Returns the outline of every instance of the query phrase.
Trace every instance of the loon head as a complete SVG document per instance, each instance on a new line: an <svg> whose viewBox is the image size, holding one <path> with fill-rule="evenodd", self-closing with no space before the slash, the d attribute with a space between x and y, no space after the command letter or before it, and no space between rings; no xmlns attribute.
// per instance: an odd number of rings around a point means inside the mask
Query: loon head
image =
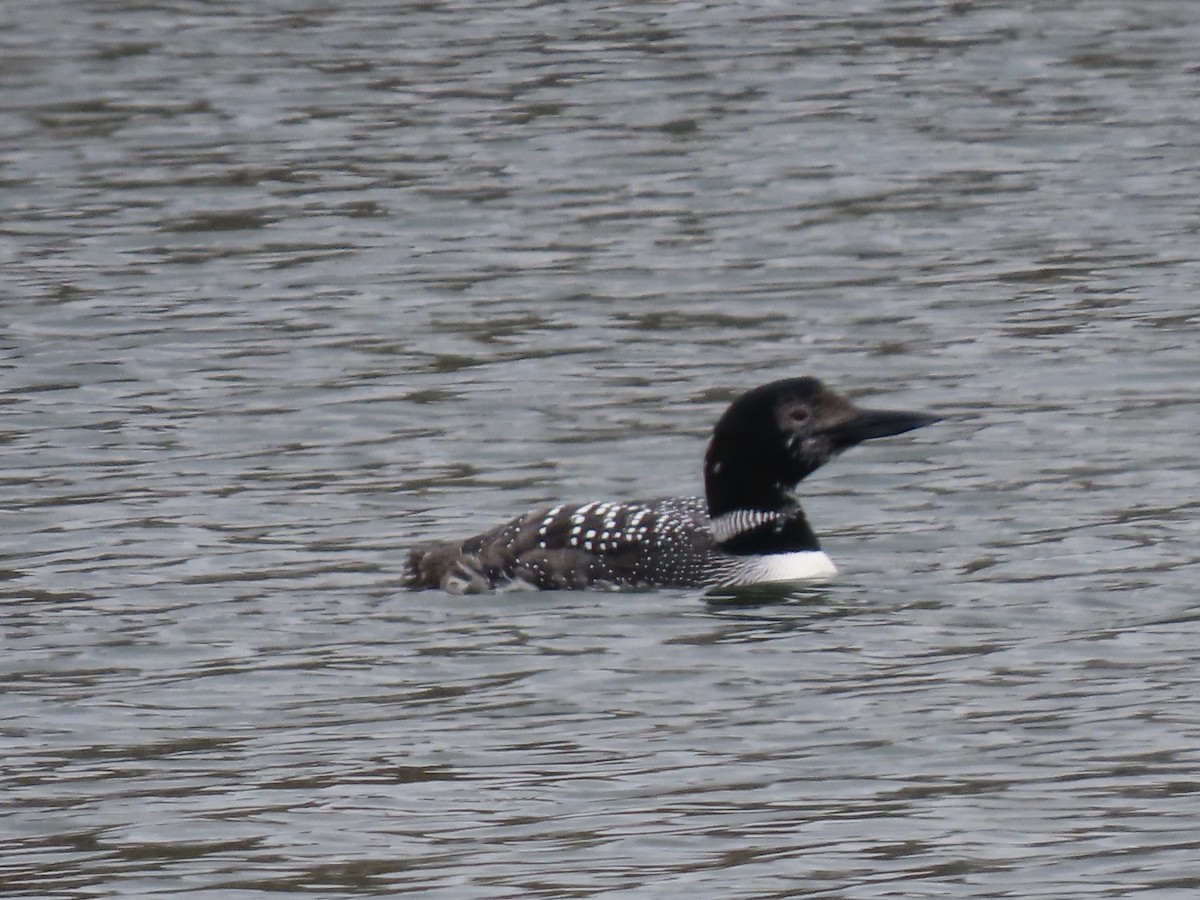
<svg viewBox="0 0 1200 900"><path fill-rule="evenodd" d="M896 435L939 421L939 417L930 414L860 408L810 376L777 381L753 389L735 399L718 421L706 452L704 474L709 515L714 518L740 509L787 513L799 508L793 490L801 480L838 454L866 440Z"/></svg>

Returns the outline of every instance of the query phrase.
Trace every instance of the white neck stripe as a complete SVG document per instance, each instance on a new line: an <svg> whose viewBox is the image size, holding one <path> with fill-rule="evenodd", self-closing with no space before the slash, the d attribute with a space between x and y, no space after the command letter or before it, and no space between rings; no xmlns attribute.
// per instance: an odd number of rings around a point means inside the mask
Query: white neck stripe
<svg viewBox="0 0 1200 900"><path fill-rule="evenodd" d="M766 524L776 522L783 518L780 513L748 509L737 509L721 515L711 520L710 526L714 539L718 544L726 542L747 531L752 530Z"/></svg>

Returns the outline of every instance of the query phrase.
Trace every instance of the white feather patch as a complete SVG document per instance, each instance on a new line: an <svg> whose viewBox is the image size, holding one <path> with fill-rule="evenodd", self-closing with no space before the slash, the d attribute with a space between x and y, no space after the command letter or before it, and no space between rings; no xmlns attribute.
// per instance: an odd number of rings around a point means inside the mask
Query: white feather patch
<svg viewBox="0 0 1200 900"><path fill-rule="evenodd" d="M836 567L827 554L819 550L749 556L739 558L733 567L723 575L717 586L731 587L773 582L799 581L834 576L837 572Z"/></svg>

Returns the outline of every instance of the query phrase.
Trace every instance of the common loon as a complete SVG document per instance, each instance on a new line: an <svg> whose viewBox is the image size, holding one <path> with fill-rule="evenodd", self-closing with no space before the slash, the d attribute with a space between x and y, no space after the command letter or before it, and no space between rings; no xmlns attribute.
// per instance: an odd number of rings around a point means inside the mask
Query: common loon
<svg viewBox="0 0 1200 900"><path fill-rule="evenodd" d="M608 589L662 587L734 587L828 576L837 573L806 519L794 490L801 480L841 452L865 440L896 435L936 422L939 417L923 413L862 409L812 377L803 377L777 381L752 389L735 399L716 423L704 460L705 498L673 498L644 501L562 504L533 511L466 540L439 542L410 550L406 585L413 589L440 588L452 593L473 593L496 589Z"/></svg>

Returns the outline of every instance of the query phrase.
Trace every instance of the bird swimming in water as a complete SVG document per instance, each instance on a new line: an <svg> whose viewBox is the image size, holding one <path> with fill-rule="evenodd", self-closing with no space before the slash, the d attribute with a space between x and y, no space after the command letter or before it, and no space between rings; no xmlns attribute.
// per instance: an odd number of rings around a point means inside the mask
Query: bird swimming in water
<svg viewBox="0 0 1200 900"><path fill-rule="evenodd" d="M410 589L440 588L451 593L472 593L500 589L616 589L666 587L733 587L819 578L837 573L805 517L795 490L800 481L838 454L866 440L898 435L940 420L931 414L860 408L810 376L776 381L753 389L736 398L717 421L704 460L705 496L618 502L562 504L533 511L467 539L433 543L410 551L405 582Z"/></svg>

